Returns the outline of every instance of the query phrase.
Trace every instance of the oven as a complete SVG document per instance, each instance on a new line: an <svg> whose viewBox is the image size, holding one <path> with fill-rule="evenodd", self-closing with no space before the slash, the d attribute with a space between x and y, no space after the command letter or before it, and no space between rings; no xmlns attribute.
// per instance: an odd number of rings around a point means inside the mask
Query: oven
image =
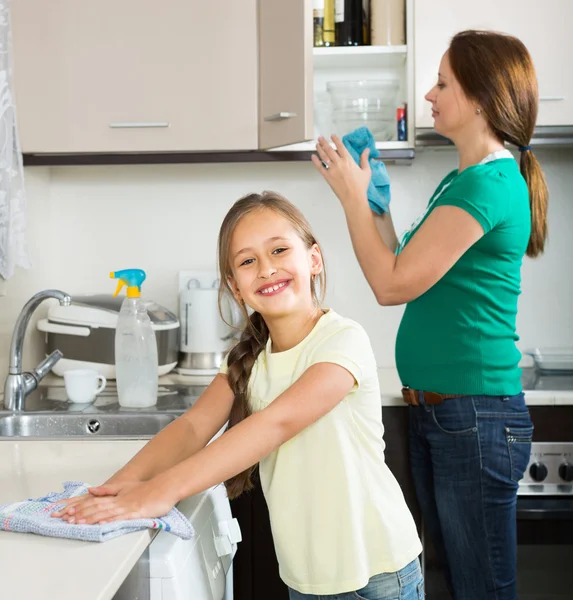
<svg viewBox="0 0 573 600"><path fill-rule="evenodd" d="M573 564L573 442L533 442L529 466L518 490L517 513L518 557L517 579L518 587L518 597L522 600L564 600L573 598L570 570Z"/></svg>
<svg viewBox="0 0 573 600"><path fill-rule="evenodd" d="M523 478L519 484L517 506L518 566L517 572L518 592L519 600L571 600L573 596L570 570L573 565L573 406L557 404L553 406L531 406L530 411L535 429L529 465Z"/></svg>

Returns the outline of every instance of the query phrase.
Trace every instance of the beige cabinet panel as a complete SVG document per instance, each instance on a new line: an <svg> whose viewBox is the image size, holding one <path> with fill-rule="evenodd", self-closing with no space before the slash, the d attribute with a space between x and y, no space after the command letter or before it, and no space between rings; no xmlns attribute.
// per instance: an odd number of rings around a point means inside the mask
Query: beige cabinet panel
<svg viewBox="0 0 573 600"><path fill-rule="evenodd" d="M12 4L16 98L23 151L29 153L139 152L242 150L257 148L258 116L258 79L257 0L49 0L19 0Z"/></svg>
<svg viewBox="0 0 573 600"><path fill-rule="evenodd" d="M565 0L481 0L478 4L456 0L416 0L414 32L415 38L416 127L433 127L429 102L424 101L424 95L435 83L440 60L454 34L465 29L491 29L515 35L523 41L531 53L536 69L539 83L540 105L537 126L573 125L573 72L570 64L573 59L573 37L570 32L573 21L573 1Z"/></svg>
<svg viewBox="0 0 573 600"><path fill-rule="evenodd" d="M313 139L314 134L313 113L313 65L312 0L260 0L259 5L259 58L260 80L259 137L259 147L265 149Z"/></svg>

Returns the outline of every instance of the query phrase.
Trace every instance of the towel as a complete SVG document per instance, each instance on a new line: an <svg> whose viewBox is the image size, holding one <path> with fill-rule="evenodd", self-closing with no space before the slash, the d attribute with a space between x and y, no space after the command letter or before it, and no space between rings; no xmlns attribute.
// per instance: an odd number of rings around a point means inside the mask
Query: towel
<svg viewBox="0 0 573 600"><path fill-rule="evenodd" d="M367 127L361 127L342 137L342 141L357 164L360 164L360 156L366 148L370 148L369 161L372 173L371 180L367 192L368 201L372 211L379 215L385 212L389 212L390 194L390 180L385 166L383 162L379 160L374 160L380 156L380 152L376 149L374 137Z"/></svg>
<svg viewBox="0 0 573 600"><path fill-rule="evenodd" d="M58 501L68 498L87 494L88 486L84 483L73 481L67 481L63 484L64 492L53 492L44 497L0 506L0 530L24 533L32 533L52 537L57 537L97 542L102 542L129 533L146 529L157 529L164 530L185 539L189 539L194 536L194 529L186 517L177 508L172 508L166 516L153 519L149 518L117 521L103 524L72 524L60 518L55 518L50 515L65 506Z"/></svg>
<svg viewBox="0 0 573 600"><path fill-rule="evenodd" d="M16 112L13 90L12 64L13 58L10 11L9 4L3 1L0 5L0 45L2 49L0 56L0 138L2 142L0 146L0 275L4 280L12 277L17 266L28 270L31 266L28 251L28 242L26 216L26 198L24 182L24 171L19 139L17 131Z"/></svg>

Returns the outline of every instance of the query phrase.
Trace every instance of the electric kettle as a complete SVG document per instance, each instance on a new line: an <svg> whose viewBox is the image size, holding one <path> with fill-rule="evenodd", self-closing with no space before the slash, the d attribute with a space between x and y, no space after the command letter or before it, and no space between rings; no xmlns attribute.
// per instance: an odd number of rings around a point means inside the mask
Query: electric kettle
<svg viewBox="0 0 573 600"><path fill-rule="evenodd" d="M237 341L241 331L242 317L240 309L225 297L221 304L225 321L221 318L218 305L219 280L214 272L211 279L205 277L189 279L186 286L180 293L180 319L181 327L179 360L177 368L178 372L184 375L214 375L218 373L221 363L228 352Z"/></svg>

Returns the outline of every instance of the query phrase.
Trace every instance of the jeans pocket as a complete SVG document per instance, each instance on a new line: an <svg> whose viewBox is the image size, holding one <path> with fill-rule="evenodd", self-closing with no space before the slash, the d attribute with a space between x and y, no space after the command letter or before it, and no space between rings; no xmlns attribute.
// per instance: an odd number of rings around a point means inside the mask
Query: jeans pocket
<svg viewBox="0 0 573 600"><path fill-rule="evenodd" d="M423 577L419 561L417 558L416 560L405 568L406 572L400 578L401 589L400 596L400 600L418 600L424 597L424 588Z"/></svg>
<svg viewBox="0 0 573 600"><path fill-rule="evenodd" d="M461 397L446 400L440 404L431 406L432 419L437 428L443 433L454 436L466 436L474 434L477 430L475 412L471 397Z"/></svg>
<svg viewBox="0 0 573 600"><path fill-rule="evenodd" d="M522 479L530 459L531 448L533 433L533 424L520 426L506 426L505 431L509 454L511 478L515 483Z"/></svg>
<svg viewBox="0 0 573 600"><path fill-rule="evenodd" d="M382 573L372 577L365 587L347 595L349 599L358 600L401 600L401 587L399 573ZM346 599L346 594L342 596Z"/></svg>
<svg viewBox="0 0 573 600"><path fill-rule="evenodd" d="M374 592L373 594L369 592L361 591L360 595L358 592L353 592L352 596L349 595L349 600L352 598L352 600L401 600L403 599L399 596L391 594L392 595L385 595L383 591L382 594ZM368 596L364 595L367 592ZM343 597L346 598L346 596Z"/></svg>

